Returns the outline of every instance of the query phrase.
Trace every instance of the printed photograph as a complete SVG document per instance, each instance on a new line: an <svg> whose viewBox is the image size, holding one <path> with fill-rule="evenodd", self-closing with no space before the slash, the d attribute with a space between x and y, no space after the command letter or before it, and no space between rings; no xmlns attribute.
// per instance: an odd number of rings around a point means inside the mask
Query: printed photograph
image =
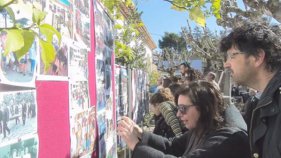
<svg viewBox="0 0 281 158"><path fill-rule="evenodd" d="M50 24L60 32L63 37L69 38L73 38L73 15L74 15L72 3L70 1L64 0L50 0L49 3L49 5L46 10L48 13L46 17L45 22Z"/></svg>
<svg viewBox="0 0 281 158"><path fill-rule="evenodd" d="M56 80L56 77L62 77L67 78L68 76L68 50L69 52L68 44L71 44L66 42L68 41L69 40L64 40L65 42L62 42L60 47L59 48L58 41L54 43L55 48L56 52L56 55L54 60L51 64L51 65L47 71L45 71L45 66L43 62L41 60L40 65L40 75L45 76L52 76L52 80Z"/></svg>
<svg viewBox="0 0 281 158"><path fill-rule="evenodd" d="M89 1L90 2L89 0L73 0L75 1L74 5L75 3L75 7L81 11L81 13L85 14L89 19L89 13L90 5Z"/></svg>
<svg viewBox="0 0 281 158"><path fill-rule="evenodd" d="M70 46L69 57L69 71L70 69L69 74L70 79L75 80L88 80L88 52L86 49L78 48L80 47Z"/></svg>
<svg viewBox="0 0 281 158"><path fill-rule="evenodd" d="M4 146L0 146L0 154L1 152L0 158L37 158L38 156L38 151L39 147L38 138L37 136L31 136L33 137L19 139L12 141L8 144Z"/></svg>
<svg viewBox="0 0 281 158"><path fill-rule="evenodd" d="M97 141L95 140L97 140L96 129L96 110L95 108L97 107L93 106L90 108L89 109L89 115L88 119L89 125L89 131L90 137L89 135L90 143L91 143L90 146L90 150L95 151L96 151L96 145Z"/></svg>
<svg viewBox="0 0 281 158"><path fill-rule="evenodd" d="M88 17L84 14L78 9L75 9L75 17L76 21L75 23L74 40L77 41L79 44L80 42L81 47L85 49L90 48L90 18Z"/></svg>
<svg viewBox="0 0 281 158"><path fill-rule="evenodd" d="M30 86L34 87L36 67L37 63L37 49L38 47L37 42L34 42L29 50L23 57L19 58L18 59L16 55L13 51L4 56L5 44L7 36L6 32L1 32L0 35L0 51L1 55L0 76L0 83L3 83L13 85Z"/></svg>
<svg viewBox="0 0 281 158"><path fill-rule="evenodd" d="M18 139L25 135L38 132L37 131L37 106L35 90L34 90L29 91L6 92L0 92L0 116L2 116L0 122L0 145L1 145L14 139Z"/></svg>
<svg viewBox="0 0 281 158"><path fill-rule="evenodd" d="M75 111L79 111L88 109L89 105L88 85L88 82L86 81L72 81L70 84L70 113L75 113Z"/></svg>
<svg viewBox="0 0 281 158"><path fill-rule="evenodd" d="M89 131L89 115L88 110L85 110L85 111L78 113L74 114L76 115L71 116L71 157L75 158L84 156L85 155L92 151L91 146L91 139Z"/></svg>

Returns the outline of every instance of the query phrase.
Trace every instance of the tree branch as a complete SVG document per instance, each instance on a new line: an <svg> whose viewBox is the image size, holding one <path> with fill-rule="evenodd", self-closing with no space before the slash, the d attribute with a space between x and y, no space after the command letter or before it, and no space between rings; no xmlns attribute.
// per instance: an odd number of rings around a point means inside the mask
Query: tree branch
<svg viewBox="0 0 281 158"><path fill-rule="evenodd" d="M0 6L0 11L1 11L6 7L10 5L16 1L17 0L11 0L11 1L7 3L2 6Z"/></svg>
<svg viewBox="0 0 281 158"><path fill-rule="evenodd" d="M162 0L168 2L173 5L179 8L187 10L189 9L186 7L180 6L177 4L176 4L171 0Z"/></svg>

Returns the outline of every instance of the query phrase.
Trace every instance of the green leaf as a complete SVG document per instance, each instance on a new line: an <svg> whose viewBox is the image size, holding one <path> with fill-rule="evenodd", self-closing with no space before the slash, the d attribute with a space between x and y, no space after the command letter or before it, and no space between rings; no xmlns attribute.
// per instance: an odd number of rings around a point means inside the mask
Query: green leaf
<svg viewBox="0 0 281 158"><path fill-rule="evenodd" d="M190 9L189 14L190 19L194 21L199 25L203 27L205 27L206 23L206 20L204 14L200 8L201 7L194 7Z"/></svg>
<svg viewBox="0 0 281 158"><path fill-rule="evenodd" d="M177 5L173 5L172 4L171 9L178 11L186 11L186 9L181 7L175 6Z"/></svg>
<svg viewBox="0 0 281 158"><path fill-rule="evenodd" d="M221 0L212 0L212 5L211 9L212 7L212 12L215 16L217 19L221 19L221 13L220 15L221 5Z"/></svg>
<svg viewBox="0 0 281 158"><path fill-rule="evenodd" d="M8 53L17 51L23 47L24 45L24 39L22 35L22 30L16 29L8 29L10 30L5 30L7 33L7 39L5 44L5 48L4 55L7 55Z"/></svg>
<svg viewBox="0 0 281 158"><path fill-rule="evenodd" d="M13 0L0 0L0 9L4 9L2 8Z"/></svg>
<svg viewBox="0 0 281 158"><path fill-rule="evenodd" d="M46 38L47 42L52 43L53 41L53 35L55 34L57 37L59 41L59 46L61 42L61 34L51 25L47 24L43 24L39 26L40 33L44 35Z"/></svg>
<svg viewBox="0 0 281 158"><path fill-rule="evenodd" d="M19 59L27 53L31 47L34 41L35 35L36 34L32 31L23 30L22 33L24 40L24 45L20 50L16 51L15 52L17 58Z"/></svg>
<svg viewBox="0 0 281 158"><path fill-rule="evenodd" d="M47 14L47 13L40 10L36 8L33 8L33 12L32 17L33 22L37 24L37 25L41 25L40 24L45 18Z"/></svg>
<svg viewBox="0 0 281 158"><path fill-rule="evenodd" d="M144 23L141 22L137 24L137 27L141 27L144 26Z"/></svg>
<svg viewBox="0 0 281 158"><path fill-rule="evenodd" d="M124 27L120 24L117 24L113 27L116 29L122 29Z"/></svg>
<svg viewBox="0 0 281 158"><path fill-rule="evenodd" d="M133 5L133 4L132 0L126 0L125 3L127 7L129 7Z"/></svg>
<svg viewBox="0 0 281 158"><path fill-rule="evenodd" d="M55 49L51 43L47 42L46 42L43 40L39 39L39 43L41 50L41 56L42 62L43 62L45 67L44 68L45 73L47 71L48 71L51 65L55 59L56 54Z"/></svg>
<svg viewBox="0 0 281 158"><path fill-rule="evenodd" d="M10 17L10 18L13 22L14 24L15 22L15 16L13 10L9 7L7 7L5 8ZM2 0L0 0L0 1L1 1Z"/></svg>
<svg viewBox="0 0 281 158"><path fill-rule="evenodd" d="M203 6L205 4L205 0L199 0L198 5Z"/></svg>

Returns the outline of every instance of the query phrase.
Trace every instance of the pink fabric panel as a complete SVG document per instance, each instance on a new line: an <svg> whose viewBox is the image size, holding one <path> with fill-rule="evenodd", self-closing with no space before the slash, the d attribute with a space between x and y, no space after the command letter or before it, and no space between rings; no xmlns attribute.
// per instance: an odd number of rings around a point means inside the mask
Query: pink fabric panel
<svg viewBox="0 0 281 158"><path fill-rule="evenodd" d="M64 157L70 157L70 135L69 112L69 97L68 89L69 91L69 86L67 81L61 82L55 81L36 81L37 93L38 115L38 125L39 147L39 158L47 158L51 157L55 158Z"/></svg>

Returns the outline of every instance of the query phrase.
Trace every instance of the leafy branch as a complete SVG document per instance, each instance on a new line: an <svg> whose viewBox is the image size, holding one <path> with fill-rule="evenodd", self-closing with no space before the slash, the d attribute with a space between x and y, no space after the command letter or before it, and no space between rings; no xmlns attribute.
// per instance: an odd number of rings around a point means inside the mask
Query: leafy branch
<svg viewBox="0 0 281 158"><path fill-rule="evenodd" d="M0 12L5 11L9 19L12 20L12 27L8 27L0 28L1 33L5 32L4 33L7 37L6 41L4 41L4 51L3 53L6 57L10 53L14 53L18 59L19 59L26 55L37 37L39 39L39 43L41 50L41 58L45 66L44 69L46 72L50 67L52 62L54 61L56 53L53 43L54 37L56 37L60 46L61 38L61 34L52 26L50 24L42 23L46 17L47 13L42 11L38 9L33 6L32 11L32 24L26 27L19 23L15 19L15 15L13 11L10 7L10 5L18 5L14 4L15 0L10 1L6 3L4 0L0 2Z"/></svg>
<svg viewBox="0 0 281 158"><path fill-rule="evenodd" d="M131 67L142 68L144 67L143 63L144 59L144 48L142 43L140 43L142 36L140 33L140 29L143 25L140 18L141 14L137 10L134 5L132 0L121 1L119 0L112 0L110 1L106 0L101 0L105 7L106 7L116 23L114 27L116 31L115 40L115 54L117 63ZM122 23L117 22L122 20Z"/></svg>

